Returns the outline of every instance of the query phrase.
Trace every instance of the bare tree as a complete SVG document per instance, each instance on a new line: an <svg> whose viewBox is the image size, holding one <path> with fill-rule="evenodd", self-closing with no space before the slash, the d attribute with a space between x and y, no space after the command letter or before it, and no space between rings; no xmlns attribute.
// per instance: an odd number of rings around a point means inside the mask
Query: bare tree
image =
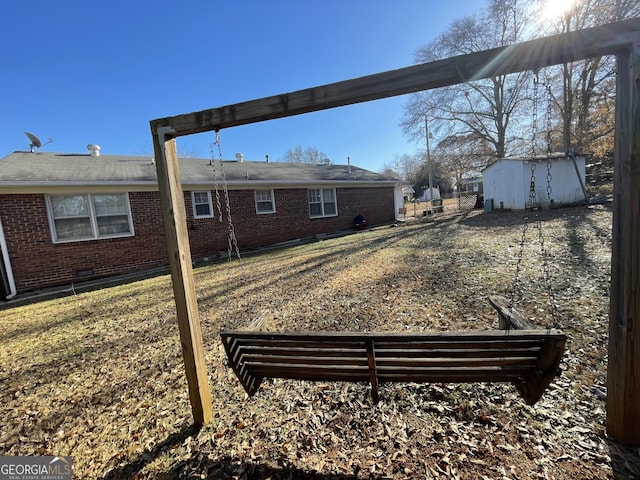
<svg viewBox="0 0 640 480"><path fill-rule="evenodd" d="M551 100L559 118L560 128L558 143L555 147L564 151L572 150L602 154L613 148L615 84L615 62L613 57L597 57L546 69L547 82L551 83ZM640 15L640 4L635 0L584 0L575 3L554 19L545 18L541 13L540 30L542 34L567 32L604 24ZM544 12L545 2L537 0L539 11Z"/></svg>
<svg viewBox="0 0 640 480"><path fill-rule="evenodd" d="M485 139L470 135L466 136L451 136L446 138L438 143L435 150L435 155L439 160L442 170L447 173L452 180L454 185L460 185L463 179L468 178L473 175L477 175L482 169L494 160L494 154L491 148L487 143Z"/></svg>
<svg viewBox="0 0 640 480"><path fill-rule="evenodd" d="M422 155L417 153L412 155L407 153L400 155L396 155L392 162L388 162L383 165L381 173L383 173L388 176L393 176L402 180L410 184L416 173L421 167L421 165L424 161L424 155Z"/></svg>
<svg viewBox="0 0 640 480"><path fill-rule="evenodd" d="M442 137L454 136L472 141L481 139L491 146L496 158L504 157L509 153L511 138L508 131L517 129L521 119L519 115L526 110L527 89L531 76L530 71L517 74L497 76L484 80L413 94L405 107L405 114L401 125L406 135L417 140L425 137L422 128L425 114L434 126L433 130ZM509 45L524 39L525 29L529 24L529 7L523 0L491 0L486 9L478 15L465 17L453 22L447 31L432 42L416 51L417 62L428 62L443 58Z"/></svg>
<svg viewBox="0 0 640 480"><path fill-rule="evenodd" d="M296 163L319 164L331 163L331 161L327 156L327 155L315 147L308 147L304 149L299 145L292 149L290 149L285 153L284 162Z"/></svg>
<svg viewBox="0 0 640 480"><path fill-rule="evenodd" d="M430 163L425 161L420 163L418 168L414 173L407 183L413 186L416 197L420 197L429 187L431 180L431 185L439 188L441 194L446 194L452 192L452 185L450 173L443 163L441 156L436 152L430 153ZM426 150L416 153L416 157L426 158Z"/></svg>

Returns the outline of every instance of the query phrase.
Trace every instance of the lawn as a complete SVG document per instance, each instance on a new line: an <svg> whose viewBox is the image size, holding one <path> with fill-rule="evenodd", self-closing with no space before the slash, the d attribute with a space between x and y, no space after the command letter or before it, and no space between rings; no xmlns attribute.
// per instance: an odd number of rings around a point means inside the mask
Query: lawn
<svg viewBox="0 0 640 480"><path fill-rule="evenodd" d="M170 278L165 276L0 311L0 455L71 455L75 478L230 478L313 479L426 478L494 479L630 479L640 477L640 451L623 448L605 435L605 413L611 222L608 205L546 211L527 219L523 212L473 212L467 215L444 214L434 219L417 217L397 226L378 227L339 238L244 256L242 262L223 261L194 269L214 412L213 422L198 431L193 430ZM262 317L268 331L426 331L495 329L498 323L486 297L495 293L514 297L519 309L542 328L556 325L569 335L561 373L535 407L526 406L511 384L405 384L381 385L379 405L372 405L367 384L315 383L267 379L255 397L248 399L228 365L218 334L222 328L241 328ZM549 311L549 296L559 307L555 320ZM540 258L540 231L548 261ZM523 250L519 247L524 225L528 226ZM517 285L513 280L521 253ZM545 269L552 287L545 284Z"/></svg>

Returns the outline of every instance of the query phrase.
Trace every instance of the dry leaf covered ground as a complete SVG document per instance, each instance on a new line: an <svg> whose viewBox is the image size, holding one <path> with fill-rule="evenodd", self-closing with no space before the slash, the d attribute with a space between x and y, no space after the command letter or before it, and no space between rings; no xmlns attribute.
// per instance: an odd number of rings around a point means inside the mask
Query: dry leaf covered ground
<svg viewBox="0 0 640 480"><path fill-rule="evenodd" d="M227 364L218 334L223 326L239 328L262 316L268 330L391 331L496 329L495 315L486 299L491 293L511 294L524 223L528 223L522 212L474 212L468 215L445 214L432 221L422 217L395 227L381 227L342 237L244 257L243 262L223 262L197 268L195 273L214 412L212 424L193 432L170 281L167 275L125 285L0 311L0 455L72 455L75 478L184 478L365 479L370 478L575 479L640 478L639 450L625 449L605 436L605 415L611 212L606 205L541 212L540 216L549 273L558 309L557 325L567 333L568 341L560 375L535 407L524 405L511 385L468 384L382 385L380 405L371 404L368 385L267 380L255 397L248 399ZM553 325L535 221L527 231L515 293L516 305L542 328Z"/></svg>

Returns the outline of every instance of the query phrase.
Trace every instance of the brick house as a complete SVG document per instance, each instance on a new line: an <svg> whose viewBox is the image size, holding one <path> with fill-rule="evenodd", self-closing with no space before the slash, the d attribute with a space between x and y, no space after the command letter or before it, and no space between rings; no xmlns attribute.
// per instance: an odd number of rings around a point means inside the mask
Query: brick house
<svg viewBox="0 0 640 480"><path fill-rule="evenodd" d="M93 279L147 270L168 264L155 166L151 157L30 152L14 152L0 161L0 298L7 298L19 293ZM217 167L207 160L181 159L180 165L191 250L194 259L212 256L227 250L228 228L222 178L226 179L231 216L240 249L244 250L352 228L354 216L363 215L371 226L394 221L397 180L353 166L231 161L226 161ZM216 177L225 222L220 222L216 199Z"/></svg>

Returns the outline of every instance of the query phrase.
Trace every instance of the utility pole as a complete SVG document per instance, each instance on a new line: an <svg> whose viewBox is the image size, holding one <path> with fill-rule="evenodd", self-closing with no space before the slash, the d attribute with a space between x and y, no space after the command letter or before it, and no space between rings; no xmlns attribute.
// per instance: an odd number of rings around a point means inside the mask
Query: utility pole
<svg viewBox="0 0 640 480"><path fill-rule="evenodd" d="M426 141L427 163L428 164L429 186L430 195L428 196L433 206L433 200L432 169L432 165L430 157L429 137L430 137L428 122L427 116L425 114L425 121Z"/></svg>

